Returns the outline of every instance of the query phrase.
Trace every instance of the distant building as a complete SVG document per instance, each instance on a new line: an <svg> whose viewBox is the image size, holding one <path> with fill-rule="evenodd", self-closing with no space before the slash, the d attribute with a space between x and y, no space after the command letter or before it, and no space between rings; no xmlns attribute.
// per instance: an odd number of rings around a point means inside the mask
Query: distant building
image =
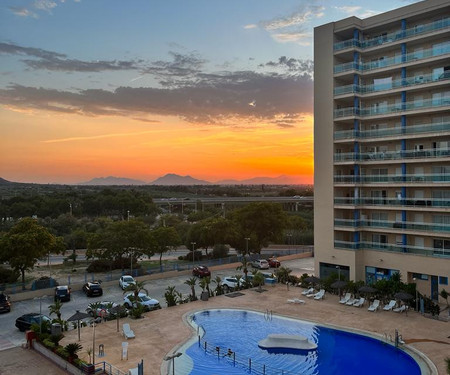
<svg viewBox="0 0 450 375"><path fill-rule="evenodd" d="M426 0L362 20L356 17L351 17L317 27L314 32L315 85L314 89L315 197L315 267L322 278L336 271L346 275L348 279L370 282L391 277L396 272L401 272L403 282L417 282L420 292L437 300L439 291L443 289L449 291L450 263L450 2L446 0Z"/></svg>

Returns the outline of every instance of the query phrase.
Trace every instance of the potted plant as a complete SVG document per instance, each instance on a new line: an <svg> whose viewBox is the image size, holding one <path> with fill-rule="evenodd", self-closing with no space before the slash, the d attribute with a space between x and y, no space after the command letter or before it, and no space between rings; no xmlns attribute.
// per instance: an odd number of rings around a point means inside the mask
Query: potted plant
<svg viewBox="0 0 450 375"><path fill-rule="evenodd" d="M71 344L67 344L64 348L68 355L68 361L73 364L73 360L77 358L79 358L78 357L77 353L82 349L82 345L78 343L69 343Z"/></svg>
<svg viewBox="0 0 450 375"><path fill-rule="evenodd" d="M209 298L209 292L207 289L207 288L209 285L209 278L207 277L205 277L200 280L199 284L202 289L201 298L202 301L207 301Z"/></svg>

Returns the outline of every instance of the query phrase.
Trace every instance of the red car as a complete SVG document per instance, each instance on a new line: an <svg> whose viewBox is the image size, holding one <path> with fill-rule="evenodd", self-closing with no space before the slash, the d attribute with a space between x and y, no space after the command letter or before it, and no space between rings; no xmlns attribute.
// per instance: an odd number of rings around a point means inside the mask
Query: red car
<svg viewBox="0 0 450 375"><path fill-rule="evenodd" d="M266 260L268 261L270 267L275 268L276 268L280 267L281 263L274 257L272 257Z"/></svg>
<svg viewBox="0 0 450 375"><path fill-rule="evenodd" d="M196 266L195 268L194 266L192 273L193 275L202 278L200 277L204 277L211 276L211 272L209 270L206 266Z"/></svg>

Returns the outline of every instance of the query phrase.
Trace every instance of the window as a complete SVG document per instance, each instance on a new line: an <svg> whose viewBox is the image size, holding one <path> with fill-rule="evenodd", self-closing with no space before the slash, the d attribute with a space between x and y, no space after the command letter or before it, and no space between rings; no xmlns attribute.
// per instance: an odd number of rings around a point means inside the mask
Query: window
<svg viewBox="0 0 450 375"><path fill-rule="evenodd" d="M448 285L448 277L440 276L439 277L439 284L444 285Z"/></svg>
<svg viewBox="0 0 450 375"><path fill-rule="evenodd" d="M420 280L428 280L428 275L424 274L413 273L413 275L412 273L413 278Z"/></svg>

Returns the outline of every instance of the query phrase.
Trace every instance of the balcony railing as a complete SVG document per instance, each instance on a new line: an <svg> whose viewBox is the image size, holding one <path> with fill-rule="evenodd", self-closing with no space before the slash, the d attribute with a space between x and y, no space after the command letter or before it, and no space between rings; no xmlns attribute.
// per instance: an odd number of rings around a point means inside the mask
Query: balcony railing
<svg viewBox="0 0 450 375"><path fill-rule="evenodd" d="M366 94L376 92L380 92L394 89L407 87L442 81L449 80L450 78L450 72L445 72L439 75L432 74L409 77L402 79L394 80L388 83L381 84L359 85L355 85L355 84L337 87L334 90L334 95L353 94L357 93L362 94Z"/></svg>
<svg viewBox="0 0 450 375"><path fill-rule="evenodd" d="M347 175L334 176L334 182L337 183L353 184L366 183L384 183L382 184L391 183L419 183L432 182L437 183L446 182L450 182L450 174L442 173L437 173L435 174L422 174L420 175L416 174L394 175L365 175L361 176Z"/></svg>
<svg viewBox="0 0 450 375"><path fill-rule="evenodd" d="M353 130L337 131L334 134L334 139L336 140L345 139L362 138L360 139L375 138L403 135L409 135L450 131L450 122L443 122L441 123L437 123L425 124L410 126L402 127L386 128L374 130L358 131Z"/></svg>
<svg viewBox="0 0 450 375"><path fill-rule="evenodd" d="M408 38L418 35L420 35L443 29L444 29L450 26L450 21L449 17L444 19L427 24L411 28L404 30L398 30L383 36L381 36L360 41L356 39L351 39L335 43L334 46L334 51L337 51L353 47L357 47L363 49L372 47Z"/></svg>
<svg viewBox="0 0 450 375"><path fill-rule="evenodd" d="M450 208L450 199L426 198L383 198L363 197L359 198L345 197L334 197L334 203L338 205L361 206L395 206L402 207L425 208Z"/></svg>
<svg viewBox="0 0 450 375"><path fill-rule="evenodd" d="M340 241L336 240L334 243L334 247L339 249L358 250L363 250L363 249L380 251L401 253L405 253L429 256L438 257L443 257L447 258L450 257L450 249L435 248L427 247L421 247L409 245L396 245L385 243L380 243L365 241L357 243L356 242Z"/></svg>
<svg viewBox="0 0 450 375"><path fill-rule="evenodd" d="M445 158L450 157L450 149L425 149L421 150L411 150L397 151L375 152L347 153L338 153L334 154L334 161L336 162L361 161L359 162L372 161L394 160L409 159L422 159Z"/></svg>
<svg viewBox="0 0 450 375"><path fill-rule="evenodd" d="M425 50L408 53L404 55L400 55L375 61L365 62L361 62L357 63L352 61L347 63L339 64L334 66L334 73L336 74L345 72L353 70L356 70L360 72L364 72L379 69L396 65L413 61L426 59L428 58L435 57L450 53L450 43L441 46Z"/></svg>
<svg viewBox="0 0 450 375"><path fill-rule="evenodd" d="M414 101L402 103L398 103L373 107L364 108L348 107L334 110L334 118L339 118L353 116L365 117L372 116L381 115L404 112L416 110L437 108L446 106L450 106L450 96L445 96L443 97L435 98L418 101Z"/></svg>
<svg viewBox="0 0 450 375"><path fill-rule="evenodd" d="M401 222L396 221L374 220L361 220L339 219L339 218L334 220L334 225L336 226L356 228L368 228L385 229L387 228L398 229L420 231L429 231L445 233L450 233L450 225L443 224L429 223Z"/></svg>

